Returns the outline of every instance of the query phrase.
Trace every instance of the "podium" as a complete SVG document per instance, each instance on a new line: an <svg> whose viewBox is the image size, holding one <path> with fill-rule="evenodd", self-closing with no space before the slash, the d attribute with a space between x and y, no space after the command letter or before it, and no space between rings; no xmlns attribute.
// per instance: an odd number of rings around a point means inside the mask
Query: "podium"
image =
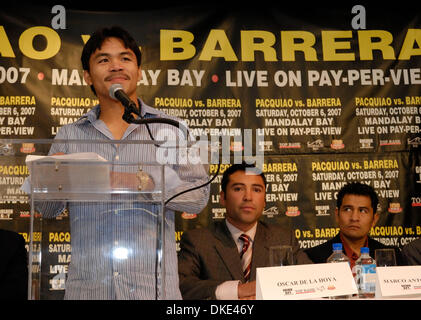
<svg viewBox="0 0 421 320"><path fill-rule="evenodd" d="M176 179L167 165L154 161L139 161L132 155L140 150L153 150L158 141L83 140L11 139L0 141L1 176L15 183L12 187L0 184L0 201L3 206L13 207L13 213L6 228L15 229L24 236L27 243L29 266L28 299L35 299L101 299L167 299L167 287L178 282L178 275L170 273L167 279L166 267L175 261L165 261L168 256L176 258L175 247L167 248L167 243L174 235L174 214L166 217L165 202L169 195L165 188L171 189ZM64 144L69 151L75 148L82 150L80 154L45 157L53 144ZM118 150L110 162L110 154L100 155L103 149ZM20 183L25 179L25 193L20 188ZM90 150L98 150L97 154L91 153ZM136 296L140 292L146 296ZM33 155L42 156L34 159Z"/></svg>

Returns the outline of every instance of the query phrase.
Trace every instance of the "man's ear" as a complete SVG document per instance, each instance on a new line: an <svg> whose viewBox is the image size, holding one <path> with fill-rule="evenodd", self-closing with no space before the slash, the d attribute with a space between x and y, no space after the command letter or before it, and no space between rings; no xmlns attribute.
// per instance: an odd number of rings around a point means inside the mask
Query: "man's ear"
<svg viewBox="0 0 421 320"><path fill-rule="evenodd" d="M374 227L377 223L380 217L379 213L377 212L374 214L372 226L370 227Z"/></svg>
<svg viewBox="0 0 421 320"><path fill-rule="evenodd" d="M222 190L220 193L219 203L223 206L225 207L225 194Z"/></svg>
<svg viewBox="0 0 421 320"><path fill-rule="evenodd" d="M140 66L139 65L138 72L137 81L138 83L141 79L142 81L142 71Z"/></svg>
<svg viewBox="0 0 421 320"><path fill-rule="evenodd" d="M84 71L83 76L86 83L90 86L92 85L92 81L89 71L85 70Z"/></svg>
<svg viewBox="0 0 421 320"><path fill-rule="evenodd" d="M335 219L337 224L338 224L339 216L339 210L336 206L335 211Z"/></svg>

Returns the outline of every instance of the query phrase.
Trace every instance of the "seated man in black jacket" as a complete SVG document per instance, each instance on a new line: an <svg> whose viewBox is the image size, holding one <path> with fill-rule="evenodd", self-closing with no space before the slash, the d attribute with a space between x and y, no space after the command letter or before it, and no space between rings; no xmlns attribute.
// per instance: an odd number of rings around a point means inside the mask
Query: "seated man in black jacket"
<svg viewBox="0 0 421 320"><path fill-rule="evenodd" d="M27 252L25 248L25 242L22 236L14 232L0 229L0 300L26 300L27 298L28 279Z"/></svg>
<svg viewBox="0 0 421 320"><path fill-rule="evenodd" d="M377 211L377 206L379 202L378 197L374 189L370 186L357 182L346 184L338 193L337 200L337 206L335 210L335 217L340 230L338 234L332 239L318 246L305 250L305 251L312 261L316 263L325 263L327 259L332 253L332 243L342 243L344 253L350 260L351 270L354 266L356 261L360 255L360 247L369 247L371 257L375 259L375 249L394 248L398 266L403 264L403 259L399 248L389 247L373 239L368 236L372 227L374 227L379 219L379 215Z"/></svg>
<svg viewBox="0 0 421 320"><path fill-rule="evenodd" d="M402 249L402 253L405 263L409 265L421 265L421 238L419 238L405 245Z"/></svg>

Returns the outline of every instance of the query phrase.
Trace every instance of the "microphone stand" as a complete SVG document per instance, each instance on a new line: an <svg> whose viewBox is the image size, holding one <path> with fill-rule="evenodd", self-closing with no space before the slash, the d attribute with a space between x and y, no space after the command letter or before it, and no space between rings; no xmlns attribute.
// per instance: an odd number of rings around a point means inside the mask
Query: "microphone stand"
<svg viewBox="0 0 421 320"><path fill-rule="evenodd" d="M188 129L184 125L177 121L172 119L164 118L143 118L137 108L136 103L132 102L124 108L123 120L130 124L130 123L139 124L137 125L145 124L148 130L151 139L155 141L150 131L148 124L151 123L163 123L171 125L176 127L180 129L183 133L186 140L188 140ZM185 193L204 187L212 182L216 178L219 173L221 164L222 163L218 162L218 167L213 177L209 180L203 184L180 192L174 195L164 202L166 206L171 200ZM141 119L135 119L131 113L136 113ZM159 145L155 144L156 147L160 147Z"/></svg>
<svg viewBox="0 0 421 320"><path fill-rule="evenodd" d="M188 140L188 131L186 127L177 121L171 119L165 118L143 118L140 113L141 104L139 102L139 110L135 104L132 100L129 104L124 104L124 113L122 117L125 122L129 123L139 124L137 125L145 124L149 134L152 140L155 141L154 137L153 137L148 125L150 123L163 123L171 125L176 127L180 129L183 133L186 140ZM163 203L165 207L170 201L179 196L183 194L206 186L212 182L217 176L219 172L220 167L220 163L218 163L218 169L214 176L208 181L203 184L180 192L174 195L168 199ZM161 285L165 286L165 261L162 255L162 246L161 241L165 241L164 233L162 233L164 239L158 239L157 247L161 247L161 258L157 255L157 271L158 269L158 263L160 266L163 277ZM132 114L133 113L139 116L139 119L135 119ZM165 231L165 226L161 225L161 232ZM164 212L162 224L165 224L165 214ZM156 289L158 286L158 276L156 282ZM158 289L157 288L156 297L158 298ZM155 143L156 148L160 146ZM157 227L159 231L159 226L157 226Z"/></svg>
<svg viewBox="0 0 421 320"><path fill-rule="evenodd" d="M143 118L140 114L140 113L137 109L135 104L133 103L126 107L124 113L122 117L124 121L128 123L132 123L142 125L140 124L145 124L147 125L151 123L162 123L171 125L180 129L184 135L185 139L188 140L188 130L184 125L177 121L172 119L166 118ZM132 114L133 113L137 114L140 118L141 119L135 119ZM154 140L152 134L151 136L152 140ZM148 129L149 131L149 126Z"/></svg>

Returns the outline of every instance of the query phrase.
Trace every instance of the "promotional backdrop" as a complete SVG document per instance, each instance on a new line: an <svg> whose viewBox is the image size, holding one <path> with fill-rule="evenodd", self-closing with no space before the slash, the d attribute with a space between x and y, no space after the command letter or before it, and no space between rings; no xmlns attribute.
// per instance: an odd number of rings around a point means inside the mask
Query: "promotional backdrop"
<svg viewBox="0 0 421 320"><path fill-rule="evenodd" d="M138 85L138 94L145 103L185 120L195 136L205 135L214 142L230 135L232 152L242 152L247 143L244 129L251 129L253 139L260 137L253 153L264 152L264 169L268 182L264 220L293 228L302 249L315 246L334 236L337 231L334 218L337 191L349 181L359 181L372 185L380 197L380 220L370 235L386 244L401 246L421 236L421 133L421 10L403 7L399 8L367 7L353 14L352 5L339 8L321 8L285 9L281 7L247 8L226 8L222 6L194 6L136 10L121 12L84 11L65 8L65 18L47 6L22 7L0 11L0 138L53 138L61 126L75 121L98 102L84 81L80 58L82 49L90 34L100 27L118 25L128 30L142 48L142 77ZM71 258L70 233L65 215L52 222L34 240L42 243L44 260L42 267L48 278L43 289L48 297L61 297L68 262ZM0 205L0 227L22 233L28 242L29 204L6 199L21 196L20 185L28 174L23 158L0 157L1 182L4 200ZM211 183L211 194L207 208L198 214L178 213L175 237L178 241L184 230L207 225L224 217L224 210L219 203L220 176ZM19 152L23 155L40 152L30 145L23 145ZM0 154L7 155L7 145L1 144ZM216 164L211 164L210 174L216 173Z"/></svg>

